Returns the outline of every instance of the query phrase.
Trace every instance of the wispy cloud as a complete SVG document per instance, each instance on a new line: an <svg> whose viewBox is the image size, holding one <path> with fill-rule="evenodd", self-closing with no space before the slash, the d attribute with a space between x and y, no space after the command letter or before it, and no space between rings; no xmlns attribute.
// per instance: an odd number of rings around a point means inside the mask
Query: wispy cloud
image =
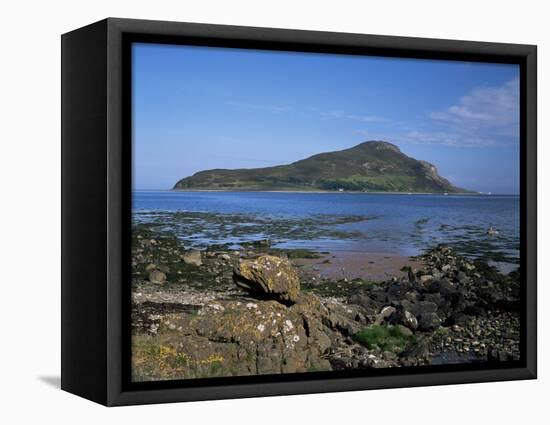
<svg viewBox="0 0 550 425"><path fill-rule="evenodd" d="M457 146L481 146L517 144L519 139L519 79L514 79L496 87L482 87L474 90L460 98L457 104L450 106L447 110L433 112L428 115L433 121L444 127L448 137L442 143ZM423 137L413 136L420 140Z"/></svg>
<svg viewBox="0 0 550 425"><path fill-rule="evenodd" d="M410 129L396 137L405 143L420 144L428 144L461 147L475 147L506 146L517 144L519 140L519 82L517 78L496 87L483 87L475 89L461 97L456 104L449 106L446 110L432 112L427 115L431 121L429 127L435 130L426 130Z"/></svg>
<svg viewBox="0 0 550 425"><path fill-rule="evenodd" d="M462 97L457 104L449 107L446 111L438 112L433 112L429 115L432 119L468 127L471 128L499 128L511 126L517 126L519 122L519 79L514 79L499 87L487 87L479 88Z"/></svg>
<svg viewBox="0 0 550 425"><path fill-rule="evenodd" d="M363 115L359 114L347 113L343 111L331 111L329 112L321 112L321 115L330 118L345 119L362 122L382 122L387 120L382 117L374 115Z"/></svg>
<svg viewBox="0 0 550 425"><path fill-rule="evenodd" d="M485 137L477 137L451 132L435 132L411 131L400 137L403 142L415 144L433 144L460 147L460 146L467 147L477 147L492 146L496 145L496 141Z"/></svg>

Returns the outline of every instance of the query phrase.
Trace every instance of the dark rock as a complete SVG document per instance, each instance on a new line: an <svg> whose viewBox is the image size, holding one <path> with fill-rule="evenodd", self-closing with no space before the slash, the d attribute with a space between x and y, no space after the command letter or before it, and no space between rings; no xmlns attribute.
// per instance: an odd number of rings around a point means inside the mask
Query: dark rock
<svg viewBox="0 0 550 425"><path fill-rule="evenodd" d="M416 302L408 301L410 300L404 299L406 300L402 300L399 304L403 309L413 312L413 314L416 313Z"/></svg>
<svg viewBox="0 0 550 425"><path fill-rule="evenodd" d="M392 306L387 306L383 308L382 309L378 315L377 315L375 323L377 325L379 325L389 320L392 315L396 312L396 308Z"/></svg>
<svg viewBox="0 0 550 425"><path fill-rule="evenodd" d="M486 310L485 309L482 305L478 304L472 304L465 306L464 311L463 309L464 314L476 317L480 316L484 314Z"/></svg>
<svg viewBox="0 0 550 425"><path fill-rule="evenodd" d="M425 294L423 298L424 298L425 301L431 302L439 306L443 301L440 293L427 293L429 294Z"/></svg>
<svg viewBox="0 0 550 425"><path fill-rule="evenodd" d="M410 365L414 365L417 364L418 360L424 359L428 358L430 353L429 348L429 341L426 339L420 339L418 342L404 352L401 356L405 359L410 359L409 362Z"/></svg>
<svg viewBox="0 0 550 425"><path fill-rule="evenodd" d="M446 319L445 324L445 326L449 326L456 325L463 326L469 322L472 318L472 316L470 316L464 313L460 312L454 314Z"/></svg>
<svg viewBox="0 0 550 425"><path fill-rule="evenodd" d="M415 310L417 315L424 315L428 313L433 313L437 312L438 308L438 305L433 302L427 301L421 301L417 303L415 303Z"/></svg>
<svg viewBox="0 0 550 425"><path fill-rule="evenodd" d="M407 300L403 300L398 303L402 308L412 313L413 315L418 316L428 313L433 313L438 311L438 305L432 302L428 301L422 301L412 302Z"/></svg>
<svg viewBox="0 0 550 425"><path fill-rule="evenodd" d="M443 297L448 295L456 292L456 289L448 279L444 278L440 280L433 281L429 284L428 289L430 293L440 293Z"/></svg>
<svg viewBox="0 0 550 425"><path fill-rule="evenodd" d="M261 239L263 240L258 240L254 241L241 243L241 246L249 247L253 247L261 249L264 248L270 248L271 246L271 241L268 239Z"/></svg>
<svg viewBox="0 0 550 425"><path fill-rule="evenodd" d="M434 312L430 312L421 315L418 322L418 329L422 331L430 331L435 329L441 326L442 322L438 315Z"/></svg>
<svg viewBox="0 0 550 425"><path fill-rule="evenodd" d="M401 325L410 329L413 330L417 329L418 325L418 321L416 317L410 311L406 310L402 307L399 307L392 313L388 320L392 324L397 325Z"/></svg>
<svg viewBox="0 0 550 425"><path fill-rule="evenodd" d="M409 337L414 335L414 333L410 328L403 325L397 325L398 329L399 327L400 333L404 336Z"/></svg>
<svg viewBox="0 0 550 425"><path fill-rule="evenodd" d="M386 301L386 291L380 288L376 289L372 289L369 293L369 297L375 301L377 301L382 303Z"/></svg>
<svg viewBox="0 0 550 425"><path fill-rule="evenodd" d="M457 282L462 282L460 283L469 282L470 279L469 278L464 272L460 271L459 271L456 276L455 278Z"/></svg>
<svg viewBox="0 0 550 425"><path fill-rule="evenodd" d="M404 295L405 300L413 302L416 302L418 298L418 292L414 291L409 291Z"/></svg>
<svg viewBox="0 0 550 425"><path fill-rule="evenodd" d="M519 299L512 296L507 293L507 289L503 284L497 285L492 282L488 282L478 290L478 296L491 308L496 308L505 311L519 311L520 307Z"/></svg>
<svg viewBox="0 0 550 425"><path fill-rule="evenodd" d="M374 300L368 295L359 293L361 294L354 294L348 299L348 303L358 305L364 308L367 315L375 315L377 311L379 311L383 304L382 302Z"/></svg>
<svg viewBox="0 0 550 425"><path fill-rule="evenodd" d="M514 359L513 355L507 352L502 350L492 349L493 350L488 350L487 357L488 362L503 362L510 361L514 360Z"/></svg>

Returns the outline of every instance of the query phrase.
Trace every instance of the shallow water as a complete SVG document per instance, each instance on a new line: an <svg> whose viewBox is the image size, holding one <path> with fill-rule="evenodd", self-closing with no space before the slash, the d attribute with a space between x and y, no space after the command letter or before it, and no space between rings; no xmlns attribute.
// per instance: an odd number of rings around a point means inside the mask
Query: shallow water
<svg viewBox="0 0 550 425"><path fill-rule="evenodd" d="M282 193L260 192L198 192L134 191L133 196L134 221L158 221L167 229L173 230L182 238L196 246L228 242L233 243L264 238L272 239L278 247L305 248L328 251L361 251L384 252L410 256L419 254L425 249L441 243L451 245L460 253L473 257L478 257L504 264L517 264L519 259L519 196L421 195L346 193ZM495 236L487 235L487 229L493 225L500 233ZM186 217L185 211L196 215Z"/></svg>

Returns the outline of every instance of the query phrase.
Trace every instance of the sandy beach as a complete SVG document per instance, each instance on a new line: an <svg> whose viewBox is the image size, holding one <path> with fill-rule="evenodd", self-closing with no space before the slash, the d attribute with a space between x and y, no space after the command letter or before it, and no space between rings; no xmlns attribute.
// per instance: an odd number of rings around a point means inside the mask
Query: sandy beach
<svg viewBox="0 0 550 425"><path fill-rule="evenodd" d="M408 274L402 269L409 266L413 269L418 269L422 268L424 264L421 260L397 254L373 252L355 251L336 251L328 254L320 254L320 258L316 259L311 259L303 258L294 260L294 264L299 266L322 279L337 280L346 280L359 279L375 281L383 281L394 277L399 278L404 277Z"/></svg>

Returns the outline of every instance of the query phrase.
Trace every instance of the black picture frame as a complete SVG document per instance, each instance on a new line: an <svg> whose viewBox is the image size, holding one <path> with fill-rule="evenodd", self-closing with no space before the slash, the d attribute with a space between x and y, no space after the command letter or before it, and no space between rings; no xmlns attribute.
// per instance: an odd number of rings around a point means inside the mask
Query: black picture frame
<svg viewBox="0 0 550 425"><path fill-rule="evenodd" d="M527 379L535 379L537 375L537 315L536 310L537 214L536 163L537 115L537 48L532 45L508 44L339 33L109 18L62 35L62 389L105 405L121 405L264 396ZM365 373L324 372L288 375L243 377L136 383L129 382L129 283L130 252L131 114L130 44L136 41L161 43L327 53L520 64L520 114L521 260L522 280L521 361L499 366L453 365L375 370Z"/></svg>

